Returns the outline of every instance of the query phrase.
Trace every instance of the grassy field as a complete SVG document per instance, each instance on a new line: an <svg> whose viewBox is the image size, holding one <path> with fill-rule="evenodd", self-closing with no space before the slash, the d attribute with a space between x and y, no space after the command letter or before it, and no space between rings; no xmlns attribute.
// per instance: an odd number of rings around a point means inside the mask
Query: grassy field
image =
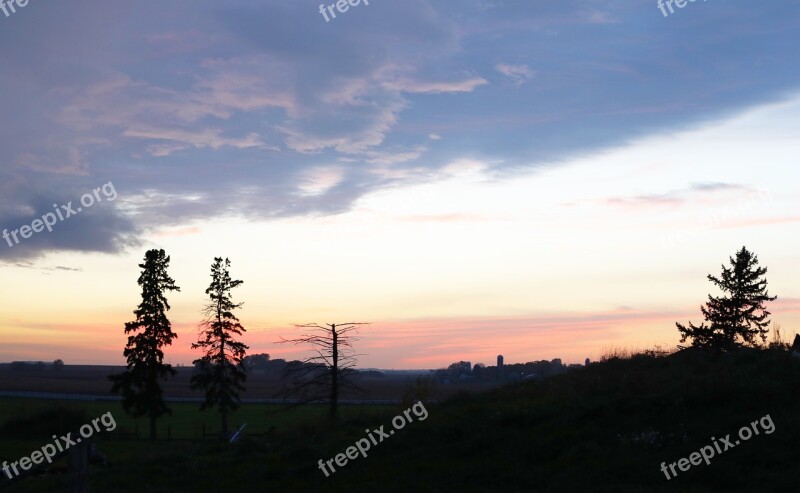
<svg viewBox="0 0 800 493"><path fill-rule="evenodd" d="M340 426L330 427L318 408L288 413L271 436L247 438L231 446L213 441L104 441L100 444L114 463L110 469L92 469L92 491L146 493L261 491L336 492L651 492L797 492L796 468L800 455L800 361L783 352L746 351L714 357L690 352L664 357L642 355L627 359L613 359L543 381L518 383L477 395L461 395L439 405L427 405L428 419L414 422L326 478L318 468L317 461L330 459L364 437L366 428L391 427L391 419L402 411L402 407L352 408ZM660 468L661 462L672 463L712 443L712 437L736 436L739 429L769 414L775 426L774 433L757 436L667 481ZM19 492L64 491L64 478L35 478L14 487ZM173 418L193 426L198 418L190 407ZM262 409L244 410L234 421L264 413ZM109 410L92 403L91 415Z"/></svg>
<svg viewBox="0 0 800 493"><path fill-rule="evenodd" d="M155 458L152 452L193 454L200 450L220 450L218 440L213 436L203 437L204 426L207 436L220 432L220 415L213 410L199 411L197 403L171 403L172 415L163 417L158 423L158 439L155 446L148 440L149 422L146 418L134 419L127 415L118 401L69 401L17 398L0 398L0 460L15 461L50 442L53 434L60 436L110 411L117 428L106 432L106 426L99 424L102 431L92 437L103 453L109 457L116 472L120 464L134 463L144 458ZM310 426L326 426L328 422L328 408L323 405L311 405L289 408L280 405L244 404L228 418L232 428L238 428L243 422L247 424L244 436L256 437L260 440L296 432ZM64 477L30 478L14 486L8 491L57 491L63 487ZM362 419L385 414L384 405L343 405L339 413L344 420ZM46 419L50 416L65 417L63 421ZM56 462L56 466L66 466L66 458ZM130 435L138 427L138 438Z"/></svg>
<svg viewBox="0 0 800 493"><path fill-rule="evenodd" d="M129 433L138 428L139 438L148 438L149 422L146 418L135 419L128 416L118 401L68 401L16 398L0 398L0 423L4 423L14 417L34 415L48 409L62 409L82 413L90 420L110 411L117 424L116 433L124 432ZM296 428L304 424L321 420L327 416L327 408L322 405L301 406L289 409L280 405L254 404L243 404L239 409L230 415L229 422L233 429L246 422L249 434L263 434L273 427L284 430ZM158 438L166 439L170 430L172 439L181 440L202 438L203 425L207 434L220 432L220 415L213 410L199 411L199 403L169 403L173 415L161 418L158 422ZM367 405L342 405L341 413L344 418L361 416L375 411L382 406Z"/></svg>

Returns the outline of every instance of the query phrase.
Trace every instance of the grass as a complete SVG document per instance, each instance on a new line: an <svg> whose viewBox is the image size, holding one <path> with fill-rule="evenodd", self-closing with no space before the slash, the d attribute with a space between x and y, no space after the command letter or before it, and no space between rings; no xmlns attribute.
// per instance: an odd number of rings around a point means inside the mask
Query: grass
<svg viewBox="0 0 800 493"><path fill-rule="evenodd" d="M477 395L460 395L438 406L428 405L429 419L409 425L327 478L317 469L317 460L331 458L365 436L365 428L390 427L391 418L403 408L379 408L347 416L342 425L332 430L324 419L297 414L269 438L248 438L232 446L209 441L159 442L155 447L143 441L109 443L107 453L115 464L111 469L93 469L92 482L95 492L215 492L268 490L314 492L565 492L711 492L796 491L797 444L800 440L800 361L783 352L747 351L713 357L688 351L665 356L660 353L609 356L605 361L546 380L524 382ZM711 437L734 436L741 427L769 414L776 427L772 435L761 434L712 459L711 465L698 465L668 481L659 469L662 462L672 463L711 443ZM65 486L53 478L28 480L14 492L57 491Z"/></svg>
<svg viewBox="0 0 800 493"><path fill-rule="evenodd" d="M116 401L67 401L19 398L0 398L0 423L5 423L14 417L35 415L54 409L70 414L78 414L90 420L108 412L112 413L119 431L131 432L138 427L139 438L147 438L149 431L149 420L145 418L131 418L124 411L120 403ZM296 428L308 422L321 419L327 415L327 407L320 405L298 407L288 410L282 405L244 404L229 416L229 421L231 428L237 428L243 423L247 423L249 432L255 434L267 432L273 427L284 429ZM214 410L198 411L199 403L169 403L173 415L165 416L158 421L158 438L166 438L169 428L173 440L201 438L204 425L207 433L218 432L220 428L219 414ZM342 406L341 413L345 418L358 415L380 406L364 405ZM83 420L78 425L87 422Z"/></svg>

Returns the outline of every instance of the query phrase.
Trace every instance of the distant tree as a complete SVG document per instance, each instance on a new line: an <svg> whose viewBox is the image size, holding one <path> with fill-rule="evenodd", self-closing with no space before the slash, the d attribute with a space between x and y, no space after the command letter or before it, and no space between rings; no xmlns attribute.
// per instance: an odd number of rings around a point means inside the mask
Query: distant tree
<svg viewBox="0 0 800 493"><path fill-rule="evenodd" d="M457 377L462 373L466 374L470 374L472 370L471 362L465 361L459 361L448 366L447 370L454 376Z"/></svg>
<svg viewBox="0 0 800 493"><path fill-rule="evenodd" d="M265 353L258 354L250 355L246 356L243 360L243 364L246 369L264 369L268 367L270 360L270 355Z"/></svg>
<svg viewBox="0 0 800 493"><path fill-rule="evenodd" d="M42 371L47 367L43 361L12 361L10 364L10 369L14 371Z"/></svg>
<svg viewBox="0 0 800 493"><path fill-rule="evenodd" d="M62 371L64 367L64 363L62 359L57 359L52 364L54 371L58 372Z"/></svg>
<svg viewBox="0 0 800 493"><path fill-rule="evenodd" d="M444 368L440 368L433 371L433 377L439 382L443 382L447 383L451 378L450 372Z"/></svg>
<svg viewBox="0 0 800 493"><path fill-rule="evenodd" d="M305 402L328 401L330 419L336 420L338 412L338 403L341 390L345 388L361 391L353 382L356 373L355 368L358 355L354 353L353 342L357 339L353 334L362 323L351 322L340 324L312 324L296 325L296 327L308 331L295 339L283 339L278 343L309 344L317 355L308 358L299 365L288 364L284 377L284 388L277 394L284 397L299 396Z"/></svg>
<svg viewBox="0 0 800 493"><path fill-rule="evenodd" d="M160 416L172 413L164 401L160 381L165 380L176 373L172 366L163 362L164 355L162 348L171 344L177 336L172 330L171 323L165 313L171 308L165 295L169 291L181 291L167 272L170 260L164 250L153 249L146 252L144 263L138 265L142 270L137 283L142 287L141 296L142 300L134 312L136 319L125 324L125 334L130 334L123 353L127 360L127 368L122 374L108 376L113 383L111 393L122 393L122 404L126 412L134 417L148 416L150 421L150 438L154 440L156 436L156 421Z"/></svg>
<svg viewBox="0 0 800 493"><path fill-rule="evenodd" d="M266 368L267 372L275 374L280 374L284 372L288 364L285 359L271 359L268 363Z"/></svg>
<svg viewBox="0 0 800 493"><path fill-rule="evenodd" d="M769 344L769 348L777 350L788 351L791 347L789 343L783 339L783 329L781 325L773 322L773 330L772 339Z"/></svg>
<svg viewBox="0 0 800 493"><path fill-rule="evenodd" d="M206 292L211 298L204 311L205 319L201 324L202 329L198 342L191 345L193 349L201 348L205 353L202 357L194 361L197 369L191 379L192 389L205 389L205 400L201 406L201 410L216 407L221 415L223 437L228 435L228 413L238 408L240 400L239 392L244 390L243 382L247 379L243 363L248 346L235 339L246 331L232 311L244 305L232 301L231 290L244 283L240 280L233 280L230 275L230 260L216 257L211 267L211 283Z"/></svg>
<svg viewBox="0 0 800 493"><path fill-rule="evenodd" d="M721 277L707 276L724 294L718 297L709 295L707 304L700 307L706 321L697 327L691 321L688 326L675 323L681 335L681 342L691 339L692 346L722 350L730 350L739 346L760 346L756 338L761 338L761 344L766 343L770 313L766 308L765 302L774 301L778 297L770 297L767 291L767 281L763 278L767 272L767 268L758 267L759 263L756 255L742 247L730 261L730 267L722 266Z"/></svg>
<svg viewBox="0 0 800 493"><path fill-rule="evenodd" d="M359 370L357 373L358 378L363 379L368 378L372 379L376 378L385 379L386 375L382 372L377 370Z"/></svg>

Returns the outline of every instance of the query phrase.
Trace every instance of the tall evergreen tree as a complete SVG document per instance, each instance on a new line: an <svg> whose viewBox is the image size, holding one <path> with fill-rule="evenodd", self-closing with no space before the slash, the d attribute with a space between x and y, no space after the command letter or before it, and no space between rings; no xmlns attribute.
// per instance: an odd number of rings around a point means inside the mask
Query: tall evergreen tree
<svg viewBox="0 0 800 493"><path fill-rule="evenodd" d="M720 278L708 274L708 279L724 292L723 296L716 297L709 294L707 303L700 308L706 321L698 327L690 322L688 327L676 322L682 337L681 342L691 339L693 346L723 350L729 350L741 345L758 346L758 337L763 345L767 338L770 312L766 308L765 302L774 301L778 297L770 297L767 291L766 268L760 267L756 255L742 247L730 261L730 268L723 265Z"/></svg>
<svg viewBox="0 0 800 493"><path fill-rule="evenodd" d="M122 404L127 413L135 417L148 416L150 421L150 439L156 439L156 421L160 416L171 413L164 400L160 382L177 373L170 364L163 364L164 355L162 348L171 344L177 336L172 330L170 322L166 314L170 307L165 295L167 291L180 291L174 280L166 273L171 258L162 250L153 249L146 252L144 263L138 265L142 270L137 283L143 288L141 294L142 300L134 312L136 319L125 324L125 333L130 334L123 354L127 359L127 369L120 374L108 376L113 383L111 391L122 395L123 399Z"/></svg>
<svg viewBox="0 0 800 493"><path fill-rule="evenodd" d="M246 331L232 311L241 307L244 303L232 303L231 290L242 284L242 280L232 280L229 272L230 264L229 259L215 258L211 268L212 281L206 292L211 298L204 311L205 319L201 324L202 329L197 343L192 344L193 349L201 348L205 353L201 358L194 361L196 371L191 380L191 387L205 389L205 400L201 406L201 410L216 406L221 415L223 436L228 436L228 418L229 412L236 409L240 400L239 392L244 390L242 383L247 379L243 363L248 346L236 340L235 336L240 336Z"/></svg>

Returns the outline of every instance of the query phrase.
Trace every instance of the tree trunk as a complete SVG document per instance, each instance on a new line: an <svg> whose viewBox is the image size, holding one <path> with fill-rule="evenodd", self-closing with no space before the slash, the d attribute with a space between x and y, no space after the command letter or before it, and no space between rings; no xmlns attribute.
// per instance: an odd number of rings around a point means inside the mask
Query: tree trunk
<svg viewBox="0 0 800 493"><path fill-rule="evenodd" d="M225 336L224 331L220 329L222 333L220 339L221 339L219 359L218 364L220 369L217 373L219 380L220 398L220 406L222 425L222 435L226 441L228 438L227 400L228 394L225 385L225 380L226 362L224 349L225 345ZM219 313L218 318L219 323L222 324L221 313Z"/></svg>
<svg viewBox="0 0 800 493"><path fill-rule="evenodd" d="M147 394L153 395L158 386L158 382L157 361L151 360L148 365L148 369L149 373L148 378L148 383ZM155 441L157 437L157 430L156 428L157 416L154 412L151 403L149 416L150 420L150 440ZM157 349L157 348L155 339L151 339L152 349L154 353Z"/></svg>
<svg viewBox="0 0 800 493"><path fill-rule="evenodd" d="M332 332L332 354L331 377L331 388L330 411L330 418L336 421L338 409L338 361L338 335L336 331L336 326L334 323L331 330Z"/></svg>
<svg viewBox="0 0 800 493"><path fill-rule="evenodd" d="M156 423L156 416L152 413L150 416L150 440L155 441L157 436Z"/></svg>

